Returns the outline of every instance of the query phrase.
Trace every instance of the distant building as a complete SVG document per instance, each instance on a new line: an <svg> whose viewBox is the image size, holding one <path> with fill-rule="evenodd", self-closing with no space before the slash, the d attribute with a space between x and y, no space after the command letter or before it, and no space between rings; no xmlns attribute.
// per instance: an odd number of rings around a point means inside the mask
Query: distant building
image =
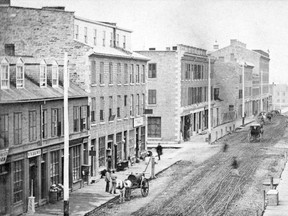
<svg viewBox="0 0 288 216"><path fill-rule="evenodd" d="M148 78L147 85L148 99L147 108L149 112L147 115L147 140L152 143L155 142L172 143L189 140L191 136L200 133L208 128L208 58L206 50L184 45L178 45L166 50L161 50L151 49L148 51L138 51L138 53L145 55L151 59L148 64ZM219 110L214 99L213 83L211 79L212 111L211 116L216 125L220 123L219 118ZM213 61L211 67L213 72Z"/></svg>
<svg viewBox="0 0 288 216"><path fill-rule="evenodd" d="M0 60L0 171L0 215L18 215L27 211L27 206L28 196L34 195L36 204L41 205L49 201L49 189L52 184L63 183L63 162L64 130L63 95L63 63L49 58L42 58L3 56ZM72 190L80 188L83 180L82 171L83 166L89 166L88 147L89 128L88 99L87 93L71 82L70 81L69 92L69 149L70 155L69 159L70 165L69 172L70 186Z"/></svg>
<svg viewBox="0 0 288 216"><path fill-rule="evenodd" d="M250 50L246 48L246 44L232 38L230 45L226 47L220 49L216 49L216 50L210 54L215 57L222 62L231 62L229 63L237 62L240 64L246 63L253 65L252 76L252 95L245 104L245 113L250 113L251 105L249 101L252 101L252 114L256 114L263 110L267 112L270 108L271 95L269 93L269 63L270 61L269 54L261 50ZM245 86L245 90L250 91L250 86ZM216 77L218 72L219 71L215 71ZM248 99L245 97L245 101Z"/></svg>
<svg viewBox="0 0 288 216"><path fill-rule="evenodd" d="M270 91L272 95L272 109L279 109L281 110L283 108L288 107L288 85L286 84L274 84L274 83L270 85Z"/></svg>
<svg viewBox="0 0 288 216"><path fill-rule="evenodd" d="M129 159L133 160L141 155L146 147L146 123L143 111L145 107L146 64L149 59L131 51L131 31L119 27L114 23L94 21L74 16L74 12L65 11L65 7L44 7L40 9L4 6L0 8L1 30L0 42L4 46L0 48L0 55L32 55L38 57L53 57L57 60L63 61L63 52L68 52L70 80L85 90L89 95L89 100L91 124L91 135L88 139L89 163L91 177L98 177L100 169L109 167L116 168L117 162Z"/></svg>

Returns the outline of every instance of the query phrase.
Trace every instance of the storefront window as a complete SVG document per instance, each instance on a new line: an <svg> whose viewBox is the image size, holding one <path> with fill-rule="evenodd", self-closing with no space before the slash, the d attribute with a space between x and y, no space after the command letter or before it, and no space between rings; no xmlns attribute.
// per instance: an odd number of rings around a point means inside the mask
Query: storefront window
<svg viewBox="0 0 288 216"><path fill-rule="evenodd" d="M102 167L100 166L105 166L105 137L100 137L99 140L99 166Z"/></svg>
<svg viewBox="0 0 288 216"><path fill-rule="evenodd" d="M81 166L80 149L80 145L73 147L72 150L72 158L73 162L72 160L73 168L72 166L73 176L73 181L75 181L79 179L80 179L80 170Z"/></svg>
<svg viewBox="0 0 288 216"><path fill-rule="evenodd" d="M55 184L59 183L59 151L53 151L55 152L51 152L51 161L50 172L51 184Z"/></svg>
<svg viewBox="0 0 288 216"><path fill-rule="evenodd" d="M23 160L14 162L13 171L13 203L16 203L23 200Z"/></svg>

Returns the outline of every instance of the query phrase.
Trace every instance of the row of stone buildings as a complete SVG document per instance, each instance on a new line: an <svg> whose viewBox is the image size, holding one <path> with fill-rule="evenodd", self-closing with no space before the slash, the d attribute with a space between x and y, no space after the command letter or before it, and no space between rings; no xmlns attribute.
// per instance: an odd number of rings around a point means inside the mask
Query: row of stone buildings
<svg viewBox="0 0 288 216"><path fill-rule="evenodd" d="M69 90L69 170L70 188L74 191L82 186L84 174L90 175L88 181L99 176L99 170L106 167L115 168L118 161L134 160L142 155L147 148L147 143L159 142L164 143L178 143L206 130L208 126L208 92L211 92L211 123L213 128L241 117L242 102L243 98L241 79L241 70L245 70L245 112L249 116L263 110L268 110L270 97L268 93L269 71L269 54L259 50L250 50L242 43L236 40L231 40L231 45L214 51L208 55L207 50L180 44L163 51L152 50L132 52L131 43L131 31L120 27L114 23L94 21L74 16L74 12L65 11L65 7L45 7L40 9L16 7L8 5L0 6L0 65L0 200L0 215L16 215L27 211L27 199L32 193L38 206L45 204L49 198L49 189L52 184L63 183L63 148L64 144L63 79L64 52L68 53L68 68L70 81ZM211 71L211 87L208 91L209 71Z"/></svg>

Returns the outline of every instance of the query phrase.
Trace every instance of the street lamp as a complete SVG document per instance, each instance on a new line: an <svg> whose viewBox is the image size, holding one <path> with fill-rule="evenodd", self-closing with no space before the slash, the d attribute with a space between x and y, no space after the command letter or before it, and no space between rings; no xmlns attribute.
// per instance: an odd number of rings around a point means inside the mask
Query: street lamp
<svg viewBox="0 0 288 216"><path fill-rule="evenodd" d="M244 72L244 66L246 66L246 62L243 62L242 67L242 124L244 127L245 121L245 88L244 81L245 83Z"/></svg>
<svg viewBox="0 0 288 216"><path fill-rule="evenodd" d="M211 64L210 66L211 62L210 55L208 55L208 142L210 145L211 141Z"/></svg>

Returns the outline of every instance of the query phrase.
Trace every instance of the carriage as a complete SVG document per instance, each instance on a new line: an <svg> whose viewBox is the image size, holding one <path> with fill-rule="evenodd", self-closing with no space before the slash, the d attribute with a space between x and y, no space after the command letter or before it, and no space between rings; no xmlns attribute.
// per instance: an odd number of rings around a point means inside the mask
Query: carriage
<svg viewBox="0 0 288 216"><path fill-rule="evenodd" d="M250 128L248 134L248 141L250 142L255 140L260 142L263 136L263 131L264 133L263 126L264 125L256 123L251 125L250 124Z"/></svg>
<svg viewBox="0 0 288 216"><path fill-rule="evenodd" d="M132 189L135 189L140 188L142 196L144 197L148 196L149 190L149 182L147 178L145 176L145 172L141 172L143 173L130 174L127 179L131 182L131 187L127 188L126 187L125 195L128 200L130 200L131 192Z"/></svg>

